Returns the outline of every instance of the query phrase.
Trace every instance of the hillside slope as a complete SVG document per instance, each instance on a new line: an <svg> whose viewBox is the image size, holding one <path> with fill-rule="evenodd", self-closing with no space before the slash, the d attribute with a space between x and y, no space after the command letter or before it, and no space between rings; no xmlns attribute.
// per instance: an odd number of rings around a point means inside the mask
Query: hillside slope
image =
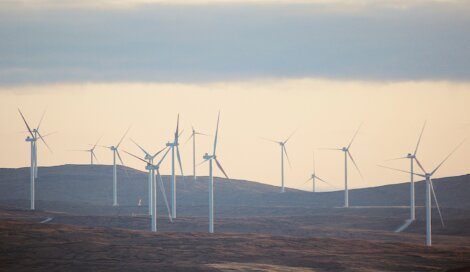
<svg viewBox="0 0 470 272"><path fill-rule="evenodd" d="M105 211L101 207L107 207L111 204L112 196L112 167L103 165L65 165L50 167L40 167L36 190L36 196L39 208L63 211L82 212L76 207L81 207L89 213L100 213ZM286 193L280 195L278 187L244 180L230 180L215 178L215 201L219 214L234 213L233 206L253 214L271 212L277 209L288 209L290 214L295 214L297 208L342 207L343 191L318 193L313 193L292 189L288 189ZM147 200L147 173L133 169L118 167L118 197L121 211L130 212L145 212ZM352 206L407 206L409 201L409 183L398 184L350 190L350 202ZM29 172L27 167L16 169L0 169L0 203L22 207L28 207L29 191ZM464 209L470 209L470 175L444 178L434 180L435 189L441 206L445 208ZM177 198L179 207L190 207L188 214L193 215L206 212L208 186L206 177L201 177L195 181L190 177L177 178ZM424 182L416 182L416 205L424 205ZM169 188L169 176L163 176L164 183L168 196ZM162 214L166 212L163 208L163 199L159 193L159 204ZM142 199L142 207L137 207L138 199Z"/></svg>

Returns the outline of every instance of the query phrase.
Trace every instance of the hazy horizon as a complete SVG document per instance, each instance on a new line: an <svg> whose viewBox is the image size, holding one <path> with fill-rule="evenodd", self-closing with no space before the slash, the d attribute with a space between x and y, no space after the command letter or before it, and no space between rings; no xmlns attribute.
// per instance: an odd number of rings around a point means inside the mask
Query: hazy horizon
<svg viewBox="0 0 470 272"><path fill-rule="evenodd" d="M365 187L407 181L408 175L376 167L388 159L403 155L413 150L424 121L428 122L418 155L426 168L432 169L460 142L470 134L467 104L470 99L469 84L442 82L403 82L387 83L299 79L295 80L273 80L203 84L95 84L36 86L32 87L3 87L0 92L3 155L0 159L1 167L19 167L29 165L29 146L24 140L24 125L17 111L19 106L32 126L36 125L44 109L48 109L42 125L43 134L59 131L46 139L54 151L53 155L39 142L39 165L56 165L70 163L89 163L89 154L66 150L87 148L103 134L102 145L114 145L132 123L129 136L151 151L162 148L171 138L175 128L177 114L181 113L181 125L184 130L181 140L182 144L188 139L192 124L198 130L213 135L217 112L221 110L219 157L230 177L279 185L280 158L278 145L262 140L261 137L283 140L298 128L287 147L292 164L292 171L286 161L286 183L288 187L309 189L310 185L304 183L312 171L312 151L316 152L317 174L342 189L343 183L343 158L341 152L315 150L324 147L342 147L348 143L360 123L365 122L351 150L366 179L362 182L356 170L349 163L351 187ZM465 143L441 169L437 176L467 174L469 159L464 155L470 151L470 143ZM192 146L190 142L181 146L185 176L192 173ZM197 162L202 161L202 153L211 151L212 137L200 136L198 140ZM100 164L111 164L112 155L109 150L97 148L97 154ZM145 165L121 152L126 165L143 170ZM122 145L122 149L141 155L135 145L128 138ZM386 163L391 166L407 170L410 164L407 160ZM197 171L202 175L207 175L207 166L200 166ZM163 165L163 174L169 174L169 161ZM331 190L326 186L320 185L321 190Z"/></svg>

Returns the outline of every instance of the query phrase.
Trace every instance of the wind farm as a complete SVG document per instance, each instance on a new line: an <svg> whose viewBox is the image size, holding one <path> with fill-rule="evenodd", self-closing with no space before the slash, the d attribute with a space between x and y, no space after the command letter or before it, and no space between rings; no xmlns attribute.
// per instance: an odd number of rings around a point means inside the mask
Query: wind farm
<svg viewBox="0 0 470 272"><path fill-rule="evenodd" d="M21 1L0 1L0 226L0 271L73 271L318 272L419 271L462 272L470 269L470 1L318 0L69 0L65 1L25 0Z"/></svg>
<svg viewBox="0 0 470 272"><path fill-rule="evenodd" d="M248 239L255 243L279 243L279 236L291 245L288 249L297 252L292 258L298 262L308 254L292 243L297 239L307 239L307 247L314 248L323 242L338 257L345 243L351 249L357 244L368 243L368 250L393 244L398 246L381 251L380 261L395 259L406 247L437 247L441 252L439 257L449 261L434 264L423 251L420 262L411 260L400 265L413 269L426 269L425 264L435 269L470 265L467 261L454 257L449 247L458 244L464 255L470 244L470 233L465 230L470 219L464 211L470 209L468 175L436 179L432 179L435 174L466 142L461 142L431 171L426 171L422 164L422 155L418 160L418 151L423 139L425 124L422 128L413 152L403 157L390 160L410 159L412 163L410 171L392 167L379 165L385 172L389 169L423 178L398 184L351 189L348 185L347 163L349 159L362 176L350 150L361 128L357 128L346 147L334 149L344 153L345 189L338 189L339 183L329 181L317 171L316 152L311 153L311 175L306 181L284 183L284 158L291 162L285 146L297 131L282 141L271 141L281 146L281 183L277 186L252 181L230 178L223 167L219 156L221 140L224 148L228 135L220 130L220 111L217 116L213 137L201 138L211 150L203 153L196 148L195 136L203 134L191 127L192 133L187 140L194 140L187 160L192 162L192 175L184 177L182 160L186 159L179 153L179 138L182 132L178 115L173 141L150 141L157 151L153 153L128 135L130 126L114 146L101 146L114 152L108 165L91 162L82 165L72 164L41 168L41 178L45 183L39 188L40 199L36 198L35 177L36 139L40 139L40 124L33 130L20 110L20 120L28 130L28 139L32 139L30 177L31 206L27 208L21 197L28 188L11 189L17 182L26 183L28 179L26 173L11 174L10 169L0 169L1 186L11 194L0 194L0 217L4 222L0 227L9 228L13 224L38 224L39 229L60 228L63 233L77 232L83 237L97 234L100 228L108 228L107 235L117 235L113 240L128 236L127 231L135 232L149 241L154 239L146 233L158 233L170 239L184 239L185 246L190 248L196 243L211 247L223 248L230 239ZM240 247L234 262L224 262L216 265L207 261L214 259L225 260L229 251L223 250L207 259L198 259L192 267L208 271L213 264L218 270L233 269L261 269L255 264L239 264L250 250ZM284 253L281 248L265 253L277 258L269 263L268 270L283 270L294 264L281 257ZM389 270L398 269L393 264L370 261L366 263L347 263L355 269ZM182 259L175 260L172 265L155 264L151 267L189 269ZM120 151L141 164L137 169L124 165ZM192 259L200 254L192 249L180 251L180 257ZM308 267L326 269L321 260L302 264ZM310 182L312 187L306 190L290 188L289 184L306 184ZM113 180L113 206L109 206L109 180ZM179 217L174 216L172 201L179 198ZM438 213L441 224L432 226L432 215ZM88 151L96 159L95 148L99 146L100 138ZM177 162L181 172L181 179L175 184ZM128 263L129 268L141 267L142 261ZM139 238L133 238L129 248L140 245ZM197 164L193 157L200 153L203 161ZM116 186L117 176L127 176ZM335 265L345 265L343 261L334 258ZM148 205L141 205L141 199L146 197ZM162 174L162 167L169 170L169 175ZM216 243L205 244L208 239L215 239ZM189 242L187 235L191 235L196 240ZM418 165L418 172L413 167L413 161ZM195 169L201 168L197 179ZM75 189L71 192L65 193L71 186ZM437 194L443 194L438 203ZM131 148L135 149L142 155L137 155ZM202 174L207 166L208 174ZM170 243L163 247L173 248ZM326 242L332 238L340 240ZM405 225L400 224L406 217ZM349 194L355 196L350 201ZM60 239L51 235L50 239ZM32 239L42 243L46 241ZM320 152L326 156L328 152Z"/></svg>

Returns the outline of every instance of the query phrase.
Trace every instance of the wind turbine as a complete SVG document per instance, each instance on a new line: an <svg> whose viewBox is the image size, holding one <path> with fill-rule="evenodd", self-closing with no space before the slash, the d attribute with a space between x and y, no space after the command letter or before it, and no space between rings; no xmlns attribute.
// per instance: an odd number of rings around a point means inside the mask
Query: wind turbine
<svg viewBox="0 0 470 272"><path fill-rule="evenodd" d="M262 139L278 144L279 144L281 151L281 193L284 193L285 191L284 180L284 154L287 159L290 167L292 167L291 164L285 145L286 145L288 141L289 141L296 131L294 131L286 140L282 141L277 141L269 139L263 138Z"/></svg>
<svg viewBox="0 0 470 272"><path fill-rule="evenodd" d="M98 161L98 157L97 159L95 152L95 148L99 145L98 144L102 137L100 137L97 141L92 147L91 149L87 149L71 150L74 151L85 152L89 152L90 154L90 165L94 165L94 160L95 158L97 162Z"/></svg>
<svg viewBox="0 0 470 272"><path fill-rule="evenodd" d="M325 150L338 150L344 152L344 158L345 172L344 177L345 179L344 184L345 182L344 191L344 207L347 208L349 207L349 202L348 181L348 156L352 162L363 180L363 176L352 155L351 156L350 148L358 133L362 125L363 124L361 124L356 131L348 145L346 147L338 148L322 148Z"/></svg>
<svg viewBox="0 0 470 272"><path fill-rule="evenodd" d="M196 131L193 126L192 128L192 132L190 136L186 142L187 142L192 139L193 149L193 177L195 181L197 177L196 176L196 135L200 135L207 136L209 135Z"/></svg>
<svg viewBox="0 0 470 272"><path fill-rule="evenodd" d="M113 153L113 206L118 206L117 195L117 174L116 157L116 155L123 166L124 164L119 152L119 147L122 142L129 131L131 127L129 126L128 128L116 146L103 146L101 147L109 148Z"/></svg>
<svg viewBox="0 0 470 272"><path fill-rule="evenodd" d="M414 175L414 163L415 159L418 162L416 157L421 140L421 139L426 125L426 121L423 125L422 129L417 142L415 149L413 153L408 153L406 156L397 158L391 160L410 159L410 217L409 221L414 221L415 219L415 196Z"/></svg>
<svg viewBox="0 0 470 272"><path fill-rule="evenodd" d="M425 170L420 162L415 157L417 164L424 174L413 173L408 171L393 168L384 166L379 166L381 167L393 170L411 174L425 178L425 183L426 187L425 194L426 223L426 246L432 246L432 233L431 226L432 228L431 215L432 217L431 210L432 206L431 193L432 193L441 221L442 226L444 227L444 223L435 192L433 186L432 177L437 171L452 154L463 144L465 140L464 140L451 151L437 166L433 170L429 172Z"/></svg>
<svg viewBox="0 0 470 272"><path fill-rule="evenodd" d="M207 151L203 157L205 163L207 160L209 163L209 233L214 233L214 190L213 169L213 162L214 160L217 166L227 179L230 179L226 173L217 158L216 153L217 144L218 136L218 132L220 116L220 111L219 111L217 120L217 124L215 133L213 149L212 155L208 155Z"/></svg>
<svg viewBox="0 0 470 272"><path fill-rule="evenodd" d="M317 179L335 188L337 188L331 184L323 179L316 175L315 166L315 155L313 152L313 171L309 179L306 179L308 180L304 182L306 183L312 180L312 192L315 193L316 191L316 181Z"/></svg>
<svg viewBox="0 0 470 272"><path fill-rule="evenodd" d="M162 152L169 147L165 146L164 148L152 155L148 152L145 149L132 139L131 140L145 155L144 159L148 164L149 166L154 165L154 159ZM148 185L148 190L149 194L148 199L149 208L148 209L149 215L153 215L152 196L153 189L152 176L153 178L152 173L149 169L146 170L149 170ZM127 153L132 156L136 157L135 155L128 153L130 152L124 151ZM166 193L165 195L165 202L166 200ZM143 159L139 158L137 159L141 160ZM166 152L165 155L166 157Z"/></svg>
<svg viewBox="0 0 470 272"><path fill-rule="evenodd" d="M183 171L180 153L179 150L179 137L182 133L183 132L179 132L179 115L178 113L176 130L175 130L173 142L168 142L165 146L170 147L171 151L172 158L171 167L172 174L171 185L171 198L172 218L175 219L176 217L176 184L175 161L175 152L176 154L180 170L182 176L184 176Z"/></svg>
<svg viewBox="0 0 470 272"><path fill-rule="evenodd" d="M164 148L157 152L154 156L150 156L147 152L142 149L146 154L144 159L141 158L124 150L124 152L139 160L144 162L146 165L145 169L149 171L149 175L150 181L151 186L149 187L150 193L149 204L150 202L152 207L150 210L152 211L151 215L152 215L150 226L151 231L157 232L157 186L156 179L157 178L160 186L160 190L162 194L165 201L166 206L168 213L168 217L172 223L170 208L168 204L168 200L166 198L165 188L163 186L162 176L160 174L160 166L170 150L166 145ZM164 151L165 149L166 151L156 165L153 161L157 155ZM157 177L155 176L155 170L157 173Z"/></svg>
<svg viewBox="0 0 470 272"><path fill-rule="evenodd" d="M31 147L30 170L30 209L35 211L35 181L37 177L38 168L37 167L37 139L40 139L51 152L52 151L43 138L47 136L47 135L42 136L39 130L41 124L45 114L45 111L41 118L37 127L32 130L26 120L20 109L18 109L19 113L23 120L29 133L30 133L25 140L26 142L30 142Z"/></svg>

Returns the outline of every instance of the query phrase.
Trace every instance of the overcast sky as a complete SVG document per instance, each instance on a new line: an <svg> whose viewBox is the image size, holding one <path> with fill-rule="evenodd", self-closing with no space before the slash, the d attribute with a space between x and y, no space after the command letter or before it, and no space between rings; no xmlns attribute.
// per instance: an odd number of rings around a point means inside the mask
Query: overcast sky
<svg viewBox="0 0 470 272"><path fill-rule="evenodd" d="M470 79L470 5L468 1L346 1L284 1L192 1L171 5L166 1L45 1L32 1L3 1L0 6L0 85L65 82L66 83L95 82L196 82L239 80L259 78L292 78L307 77L362 80L437 80L466 81Z"/></svg>

